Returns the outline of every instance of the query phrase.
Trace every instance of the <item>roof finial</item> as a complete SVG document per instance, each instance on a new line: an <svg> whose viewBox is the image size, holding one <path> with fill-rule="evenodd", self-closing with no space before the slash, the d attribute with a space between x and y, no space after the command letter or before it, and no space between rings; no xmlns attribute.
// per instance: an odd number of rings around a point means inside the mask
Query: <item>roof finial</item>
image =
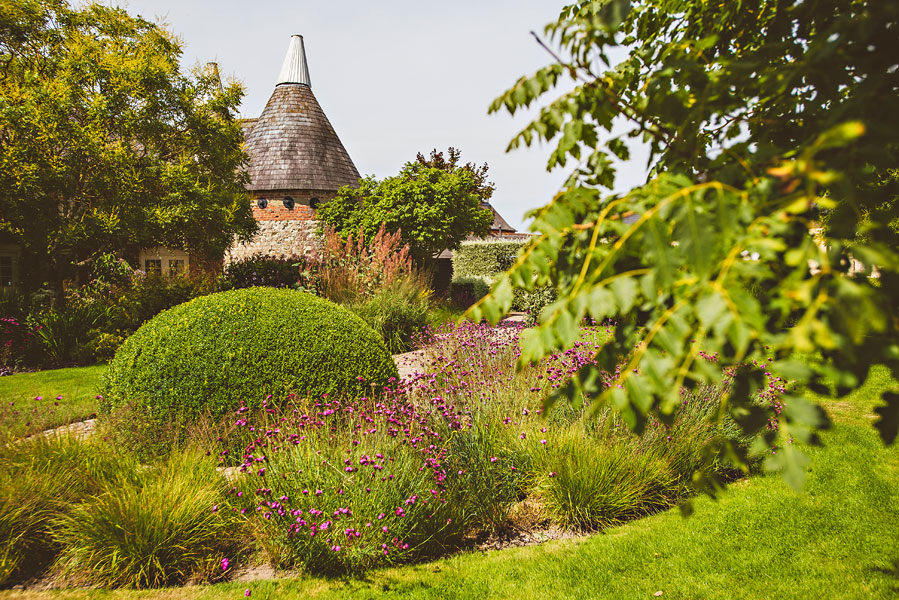
<svg viewBox="0 0 899 600"><path fill-rule="evenodd" d="M203 72L204 75L215 78L219 89L219 91L223 91L223 85L220 74L218 64L217 62L207 62L204 67Z"/></svg>
<svg viewBox="0 0 899 600"><path fill-rule="evenodd" d="M278 79L277 85L289 83L302 84L312 87L311 86L302 35L293 35Z"/></svg>

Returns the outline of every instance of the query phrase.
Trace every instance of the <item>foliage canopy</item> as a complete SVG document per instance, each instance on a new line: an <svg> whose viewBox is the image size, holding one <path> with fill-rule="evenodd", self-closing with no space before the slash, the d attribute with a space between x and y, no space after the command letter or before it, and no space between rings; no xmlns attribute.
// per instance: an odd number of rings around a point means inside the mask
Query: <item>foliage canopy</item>
<svg viewBox="0 0 899 600"><path fill-rule="evenodd" d="M0 62L4 66L0 86L0 234L2 242L19 244L23 251L23 271L31 282L58 281L66 275L71 264L89 260L103 252L131 252L158 245L184 248L198 256L218 259L236 234L245 238L256 229L244 187L242 135L235 113L243 93L240 84L232 83L222 88L217 73L182 74L179 69L180 43L164 29L120 9L94 4L74 9L63 1L1 0L0 5Z"/></svg>
<svg viewBox="0 0 899 600"><path fill-rule="evenodd" d="M807 460L794 442L817 443L816 431L829 425L825 412L796 393L804 386L820 394L843 396L864 381L872 364L884 363L899 377L899 239L889 225L895 219L897 180L888 174L899 165L899 64L895 50L899 11L897 3L860 0L750 0L734 3L694 0L586 0L567 6L545 32L558 47L553 63L520 80L493 103L490 110L515 112L544 97L563 80L573 80L574 89L551 101L510 143L510 149L540 141L554 143L547 168L578 161L568 182L549 204L531 213L536 238L473 314L496 320L511 305L514 287L554 286L559 296L522 340L522 362L533 361L574 343L582 318L616 321L615 338L596 355L600 366L584 369L558 396L570 395L579 386L600 405L611 405L638 431L651 413L670 421L678 408L681 388L720 380L723 370L735 373L724 408L749 433L762 433L756 452L765 452L767 469L782 470L790 485L801 487ZM615 160L627 160L635 138L650 146L650 181L623 194L603 194L615 184ZM753 402L768 369L792 382L781 413ZM884 392L876 425L885 443L894 441L899 425L899 394ZM600 368L611 372L622 355L629 361L608 387L601 383ZM745 466L745 455L729 446L734 461ZM817 243L811 233L826 221Z"/></svg>
<svg viewBox="0 0 899 600"><path fill-rule="evenodd" d="M421 266L445 249L455 249L461 241L470 235L485 236L493 218L491 211L481 205L488 201L493 191L493 186L486 181L487 165L477 166L471 163L459 165L460 151L449 147L448 158L434 149L428 159L419 153L415 161L406 163L398 175L378 181L372 176L363 178L356 190L346 185L339 190L337 196L319 209L318 216L325 223L331 226L344 237L362 231L367 242L374 237L383 222L388 232L401 231L403 241L409 245L411 256Z"/></svg>

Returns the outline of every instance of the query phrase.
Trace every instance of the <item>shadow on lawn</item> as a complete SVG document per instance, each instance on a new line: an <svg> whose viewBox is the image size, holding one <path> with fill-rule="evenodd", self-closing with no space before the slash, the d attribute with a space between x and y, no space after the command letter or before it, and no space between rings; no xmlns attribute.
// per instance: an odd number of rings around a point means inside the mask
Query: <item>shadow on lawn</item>
<svg viewBox="0 0 899 600"><path fill-rule="evenodd" d="M892 561L891 565L886 567L880 566L873 567L872 570L887 576L893 580L892 590L895 592L899 592L899 556Z"/></svg>

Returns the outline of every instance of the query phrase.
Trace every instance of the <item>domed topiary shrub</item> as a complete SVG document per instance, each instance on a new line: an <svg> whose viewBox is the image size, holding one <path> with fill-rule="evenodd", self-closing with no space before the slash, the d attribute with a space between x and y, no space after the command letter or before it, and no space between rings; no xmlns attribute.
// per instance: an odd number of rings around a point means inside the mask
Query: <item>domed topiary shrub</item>
<svg viewBox="0 0 899 600"><path fill-rule="evenodd" d="M236 408L241 401L256 407L270 394L278 401L291 391L303 395L360 395L371 392L371 385L383 386L398 373L392 359L380 337L356 315L332 302L294 290L255 287L202 296L161 313L141 326L119 349L105 374L103 410L128 405L149 411L154 417L185 413L192 416L207 412L216 417Z"/></svg>

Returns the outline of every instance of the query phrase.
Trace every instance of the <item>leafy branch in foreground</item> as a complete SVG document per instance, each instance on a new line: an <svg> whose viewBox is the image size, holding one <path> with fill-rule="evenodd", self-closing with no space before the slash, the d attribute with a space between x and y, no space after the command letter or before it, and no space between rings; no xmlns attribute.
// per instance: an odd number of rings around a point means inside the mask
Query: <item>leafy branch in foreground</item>
<svg viewBox="0 0 899 600"><path fill-rule="evenodd" d="M889 49L899 25L899 5L861 0L752 0L735 5L689 0L585 1L566 7L545 34L560 47L555 63L518 82L491 105L491 112L527 107L570 76L576 88L550 104L509 145L556 140L547 168L579 162L563 190L547 205L530 213L537 235L472 314L495 322L511 305L514 288L555 287L559 299L541 313L538 326L522 335L522 364L572 345L584 318L616 321L615 337L597 353L598 366L583 368L571 383L546 400L550 403L581 389L600 405L611 405L638 432L652 413L670 421L679 406L680 389L720 381L725 371L734 375L720 416L731 414L747 434L761 434L755 452L766 453L765 468L780 471L794 488L802 487L807 459L793 442L818 443L817 432L830 424L824 411L798 393L804 389L842 397L863 382L873 364L884 363L899 377L899 238L895 233L899 131L893 121L899 109L899 62ZM622 195L604 195L615 183L614 161L629 159L629 143L639 138L650 148L650 181ZM793 382L780 413L753 400L764 381L766 370ZM886 392L876 425L885 443L894 442L899 424L899 394ZM623 356L628 364L611 384L602 384L601 370L611 371ZM748 464L736 448L726 448L737 465ZM614 65L609 57L624 50L625 58Z"/></svg>

